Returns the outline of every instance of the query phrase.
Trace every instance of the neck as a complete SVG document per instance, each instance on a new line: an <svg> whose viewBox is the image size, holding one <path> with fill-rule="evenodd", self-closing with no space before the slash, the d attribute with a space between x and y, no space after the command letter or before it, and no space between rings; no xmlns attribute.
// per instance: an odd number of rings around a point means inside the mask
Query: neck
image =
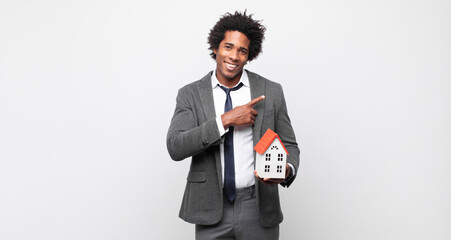
<svg viewBox="0 0 451 240"><path fill-rule="evenodd" d="M231 88L235 86L239 83L242 73L241 71L239 74L238 74L233 78L226 78L222 76L218 76L217 72L216 74L215 72L217 80L218 78L219 83L229 88Z"/></svg>

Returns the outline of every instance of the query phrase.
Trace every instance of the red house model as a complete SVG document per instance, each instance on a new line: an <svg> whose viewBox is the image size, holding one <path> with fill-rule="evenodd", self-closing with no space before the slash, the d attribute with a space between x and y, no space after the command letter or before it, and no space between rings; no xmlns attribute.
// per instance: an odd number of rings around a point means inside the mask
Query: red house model
<svg viewBox="0 0 451 240"><path fill-rule="evenodd" d="M285 178L286 162L288 153L285 147L277 134L270 129L269 128L254 148L257 153L256 156L256 170L259 177L264 178Z"/></svg>

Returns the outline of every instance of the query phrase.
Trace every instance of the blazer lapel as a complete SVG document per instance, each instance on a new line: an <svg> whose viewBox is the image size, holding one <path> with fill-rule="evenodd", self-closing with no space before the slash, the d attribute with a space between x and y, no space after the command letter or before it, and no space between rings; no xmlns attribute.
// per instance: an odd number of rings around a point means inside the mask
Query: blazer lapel
<svg viewBox="0 0 451 240"><path fill-rule="evenodd" d="M205 76L200 80L198 87L199 96L201 101L202 108L205 115L205 121L216 117L216 114L214 105L213 92L211 82L211 77L213 70ZM222 171L221 160L219 146L217 146L214 152L214 156L215 158L218 181L217 183L222 183ZM220 184L219 188L222 194L222 184Z"/></svg>
<svg viewBox="0 0 451 240"><path fill-rule="evenodd" d="M202 107L206 118L206 120L216 117L214 105L212 88L211 83L211 76L212 72L210 72L205 76L203 77L199 83L198 87L199 95L201 102Z"/></svg>
<svg viewBox="0 0 451 240"><path fill-rule="evenodd" d="M261 129L263 120L265 105L266 100L263 100L255 105L254 108L258 113L253 126L253 142L254 146L257 144L261 137ZM248 74L249 81L251 92L251 99L254 99L260 96L265 94L265 81L264 81L257 75L251 72L246 70Z"/></svg>

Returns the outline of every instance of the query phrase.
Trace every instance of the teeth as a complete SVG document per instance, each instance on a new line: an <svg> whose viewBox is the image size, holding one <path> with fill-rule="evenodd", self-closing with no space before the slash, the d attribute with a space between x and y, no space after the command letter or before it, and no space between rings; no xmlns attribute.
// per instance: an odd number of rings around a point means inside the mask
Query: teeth
<svg viewBox="0 0 451 240"><path fill-rule="evenodd" d="M238 66L239 65L235 65L227 63L226 64L227 66L231 68L234 68Z"/></svg>

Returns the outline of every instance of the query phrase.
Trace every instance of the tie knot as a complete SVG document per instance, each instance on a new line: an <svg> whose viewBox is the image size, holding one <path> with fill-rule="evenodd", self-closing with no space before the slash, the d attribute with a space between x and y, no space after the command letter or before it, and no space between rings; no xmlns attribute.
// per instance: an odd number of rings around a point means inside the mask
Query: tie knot
<svg viewBox="0 0 451 240"><path fill-rule="evenodd" d="M235 91L239 89L243 86L243 84L241 81L238 85L232 88L228 88L224 86L222 86L218 84L218 86L226 92L227 95L228 93L229 95L230 91Z"/></svg>

